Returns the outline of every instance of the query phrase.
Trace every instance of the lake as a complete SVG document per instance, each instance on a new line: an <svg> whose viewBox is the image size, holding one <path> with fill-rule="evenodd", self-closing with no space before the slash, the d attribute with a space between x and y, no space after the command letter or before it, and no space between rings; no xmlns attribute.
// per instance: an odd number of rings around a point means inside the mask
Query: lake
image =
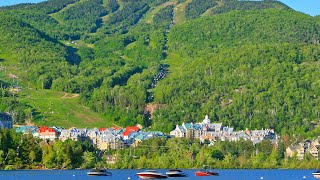
<svg viewBox="0 0 320 180"><path fill-rule="evenodd" d="M36 3L45 1L47 0L0 0L0 6L6 6L18 4L23 3Z"/></svg>
<svg viewBox="0 0 320 180"><path fill-rule="evenodd" d="M0 171L0 179L11 180L38 180L42 179L49 180L96 180L100 179L121 180L127 180L130 176L130 180L137 180L138 178L136 174L138 172L145 171L143 170L108 170L114 175L105 177L99 177L87 176L86 174L89 170L19 170L15 171ZM285 170L281 169L271 170L239 170L227 169L219 170L219 169L214 171L219 172L220 176L196 177L194 175L195 170L182 170L189 175L188 177L178 178L170 178L168 179L187 180L205 179L224 180L261 180L259 179L268 180L296 180L311 179L315 179L311 174L316 170ZM160 169L159 172L165 173L167 171L164 169Z"/></svg>

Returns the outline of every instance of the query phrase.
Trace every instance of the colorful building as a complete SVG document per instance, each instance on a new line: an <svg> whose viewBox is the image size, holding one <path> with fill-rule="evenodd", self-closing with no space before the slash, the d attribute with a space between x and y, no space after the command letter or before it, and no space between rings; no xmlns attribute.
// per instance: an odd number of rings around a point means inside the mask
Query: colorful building
<svg viewBox="0 0 320 180"><path fill-rule="evenodd" d="M58 133L52 128L45 126L41 126L35 134L34 132L34 136L44 140L50 140L52 141L58 139Z"/></svg>

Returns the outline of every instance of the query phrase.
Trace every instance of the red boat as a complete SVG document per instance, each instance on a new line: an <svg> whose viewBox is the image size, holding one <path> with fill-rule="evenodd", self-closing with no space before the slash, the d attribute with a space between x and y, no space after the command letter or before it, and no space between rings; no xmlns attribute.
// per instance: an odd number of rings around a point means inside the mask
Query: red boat
<svg viewBox="0 0 320 180"><path fill-rule="evenodd" d="M219 173L210 171L203 169L195 172L195 176L219 176Z"/></svg>
<svg viewBox="0 0 320 180"><path fill-rule="evenodd" d="M167 178L167 176L162 174L162 173L157 172L154 170L146 170L148 171L137 173L137 175L138 175L140 179L163 179Z"/></svg>

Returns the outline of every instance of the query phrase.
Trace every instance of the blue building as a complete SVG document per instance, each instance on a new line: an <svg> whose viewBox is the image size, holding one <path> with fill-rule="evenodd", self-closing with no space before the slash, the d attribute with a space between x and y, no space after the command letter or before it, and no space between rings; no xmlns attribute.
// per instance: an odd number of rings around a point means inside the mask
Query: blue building
<svg viewBox="0 0 320 180"><path fill-rule="evenodd" d="M13 125L12 117L8 114L6 113L0 113L0 128L2 128L11 129Z"/></svg>

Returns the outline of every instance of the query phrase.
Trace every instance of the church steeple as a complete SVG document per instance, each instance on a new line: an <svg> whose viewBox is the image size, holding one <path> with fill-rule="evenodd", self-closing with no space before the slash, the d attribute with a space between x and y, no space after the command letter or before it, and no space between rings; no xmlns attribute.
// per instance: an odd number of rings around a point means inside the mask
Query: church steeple
<svg viewBox="0 0 320 180"><path fill-rule="evenodd" d="M210 124L211 122L209 118L208 119L208 115L206 115L204 120L203 121L204 124Z"/></svg>

